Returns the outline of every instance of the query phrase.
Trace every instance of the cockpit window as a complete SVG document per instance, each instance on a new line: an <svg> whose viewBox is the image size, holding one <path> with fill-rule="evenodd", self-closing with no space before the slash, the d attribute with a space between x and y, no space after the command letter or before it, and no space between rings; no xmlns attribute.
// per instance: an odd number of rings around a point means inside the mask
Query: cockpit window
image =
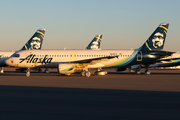
<svg viewBox="0 0 180 120"><path fill-rule="evenodd" d="M13 54L12 57L20 57L20 55L18 54Z"/></svg>

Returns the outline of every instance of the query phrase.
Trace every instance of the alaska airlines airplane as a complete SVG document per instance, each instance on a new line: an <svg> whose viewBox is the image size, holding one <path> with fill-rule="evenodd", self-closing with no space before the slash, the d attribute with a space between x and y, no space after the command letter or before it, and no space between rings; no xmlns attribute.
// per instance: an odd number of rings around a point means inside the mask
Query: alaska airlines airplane
<svg viewBox="0 0 180 120"><path fill-rule="evenodd" d="M4 61L10 57L10 56L19 51L26 50L41 49L42 44L45 32L45 29L38 29L34 34L24 46L19 50L15 52L0 52L0 63L1 71L0 70L1 73L5 72L3 71L3 67L7 66Z"/></svg>
<svg viewBox="0 0 180 120"><path fill-rule="evenodd" d="M161 23L157 28L152 34L149 38L140 48L133 50L28 50L20 51L16 53L4 62L6 63L6 64L11 66L18 67L27 68L27 71L26 76L30 76L30 68L56 68L58 69L58 73L62 74L69 75L78 71L81 71L81 75L84 76L88 77L92 74L89 72L89 68L90 69L113 68L122 69L129 67L133 65L142 64L148 64L154 62L155 62L161 58L169 56L174 52L163 51L159 51L163 49L167 32L169 24L170 23Z"/></svg>

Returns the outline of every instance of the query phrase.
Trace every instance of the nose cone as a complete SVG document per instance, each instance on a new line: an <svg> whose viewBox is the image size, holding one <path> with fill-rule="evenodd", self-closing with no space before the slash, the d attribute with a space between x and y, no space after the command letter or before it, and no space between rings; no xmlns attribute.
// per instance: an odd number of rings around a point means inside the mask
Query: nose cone
<svg viewBox="0 0 180 120"><path fill-rule="evenodd" d="M4 63L9 66L11 66L14 61L12 60L11 59L11 58L4 60Z"/></svg>

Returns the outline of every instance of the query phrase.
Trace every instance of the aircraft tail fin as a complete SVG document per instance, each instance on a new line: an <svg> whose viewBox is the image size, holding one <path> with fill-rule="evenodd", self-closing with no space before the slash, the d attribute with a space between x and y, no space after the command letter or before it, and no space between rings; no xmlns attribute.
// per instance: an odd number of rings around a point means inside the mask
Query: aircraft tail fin
<svg viewBox="0 0 180 120"><path fill-rule="evenodd" d="M45 29L38 29L34 34L29 40L19 51L24 50L41 49L44 36L45 32Z"/></svg>
<svg viewBox="0 0 180 120"><path fill-rule="evenodd" d="M158 51L162 50L164 46L167 33L168 29L169 23L161 23L157 28L148 39L142 46L140 49L140 50L147 51Z"/></svg>
<svg viewBox="0 0 180 120"><path fill-rule="evenodd" d="M87 49L100 49L101 39L102 41L102 35L96 35L94 38L86 48Z"/></svg>

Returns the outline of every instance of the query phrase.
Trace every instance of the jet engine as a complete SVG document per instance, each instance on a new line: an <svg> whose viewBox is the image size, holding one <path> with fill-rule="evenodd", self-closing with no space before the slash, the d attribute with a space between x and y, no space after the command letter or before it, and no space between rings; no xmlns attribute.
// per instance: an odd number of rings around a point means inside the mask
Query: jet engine
<svg viewBox="0 0 180 120"><path fill-rule="evenodd" d="M58 67L58 72L61 74L69 75L78 71L82 71L83 69L82 70L83 67L77 64L59 64Z"/></svg>

